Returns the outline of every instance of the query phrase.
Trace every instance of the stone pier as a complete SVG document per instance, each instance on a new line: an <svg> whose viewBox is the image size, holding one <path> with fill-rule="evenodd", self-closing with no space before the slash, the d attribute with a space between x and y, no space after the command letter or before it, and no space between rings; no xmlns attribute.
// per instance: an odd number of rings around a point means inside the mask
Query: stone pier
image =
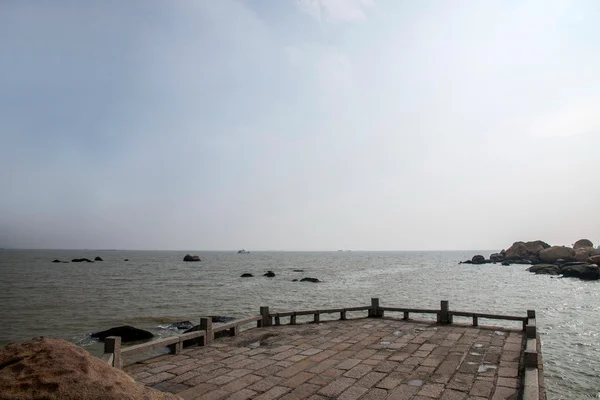
<svg viewBox="0 0 600 400"><path fill-rule="evenodd" d="M521 327L508 328L435 324L435 322L417 322L382 317L292 325L271 326L241 332L235 337L221 338L203 346L183 349L179 354L162 356L130 365L123 369L139 382L162 391L176 393L184 399L304 399L323 400L327 399L480 400L518 399L523 393L525 370L524 360L526 336Z"/></svg>

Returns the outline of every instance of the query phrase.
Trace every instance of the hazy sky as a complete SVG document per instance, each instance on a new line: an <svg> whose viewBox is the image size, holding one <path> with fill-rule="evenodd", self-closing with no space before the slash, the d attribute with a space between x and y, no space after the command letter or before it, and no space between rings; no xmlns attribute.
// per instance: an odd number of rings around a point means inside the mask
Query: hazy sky
<svg viewBox="0 0 600 400"><path fill-rule="evenodd" d="M264 0L14 1L0 0L0 247L65 248L320 250L501 249L516 240L542 239L554 244L569 244L585 236L597 244L600 234L600 1L532 1Z"/></svg>

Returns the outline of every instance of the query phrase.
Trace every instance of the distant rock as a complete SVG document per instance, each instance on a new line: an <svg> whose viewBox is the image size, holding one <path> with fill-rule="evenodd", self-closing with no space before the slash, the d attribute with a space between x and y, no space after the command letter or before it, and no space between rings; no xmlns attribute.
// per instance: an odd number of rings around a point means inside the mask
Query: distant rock
<svg viewBox="0 0 600 400"><path fill-rule="evenodd" d="M474 264L485 264L486 262L486 260L484 256L480 255L477 255L473 256L471 261L473 265Z"/></svg>
<svg viewBox="0 0 600 400"><path fill-rule="evenodd" d="M254 276L250 273L244 273L239 277L246 278L252 277Z"/></svg>
<svg viewBox="0 0 600 400"><path fill-rule="evenodd" d="M527 269L529 272L538 273L542 273L538 271L540 271L546 269L555 269L557 275L559 271L559 267L553 264L538 264L533 266L532 266Z"/></svg>
<svg viewBox="0 0 600 400"><path fill-rule="evenodd" d="M76 259L73 259L72 262L76 263L81 262L85 262L92 263L93 261L89 259L85 258L80 258Z"/></svg>
<svg viewBox="0 0 600 400"><path fill-rule="evenodd" d="M539 252L539 258L542 262L547 263L554 263L560 259L568 259L574 257L575 252L572 248L563 246L552 246L552 247L544 249Z"/></svg>
<svg viewBox="0 0 600 400"><path fill-rule="evenodd" d="M298 279L293 279L292 282L298 282Z"/></svg>
<svg viewBox="0 0 600 400"><path fill-rule="evenodd" d="M490 255L490 260L493 262L503 262L506 256L506 252L507 251L503 250L499 253L494 253Z"/></svg>
<svg viewBox="0 0 600 400"><path fill-rule="evenodd" d="M57 259L56 259L51 262L53 263L61 263L61 261Z"/></svg>
<svg viewBox="0 0 600 400"><path fill-rule="evenodd" d="M186 254L183 260L183 261L190 262L198 262L202 260L196 255Z"/></svg>
<svg viewBox="0 0 600 400"><path fill-rule="evenodd" d="M100 257L99 256L95 257L94 261L102 261L104 260Z"/></svg>
<svg viewBox="0 0 600 400"><path fill-rule="evenodd" d="M544 249L551 247L548 243L545 242L540 240L535 240L537 241L530 241L525 243L525 246L527 250L529 255L538 256L539 252Z"/></svg>
<svg viewBox="0 0 600 400"><path fill-rule="evenodd" d="M316 278L307 277L300 279L300 282L311 282L316 283L321 282L320 280Z"/></svg>
<svg viewBox="0 0 600 400"><path fill-rule="evenodd" d="M263 275L263 276L268 277L275 277L275 273L272 271L268 271L268 272Z"/></svg>
<svg viewBox="0 0 600 400"><path fill-rule="evenodd" d="M594 247L593 243L590 240L586 239L581 239L577 241L574 243L573 248L575 250L582 248Z"/></svg>
<svg viewBox="0 0 600 400"><path fill-rule="evenodd" d="M294 269L293 272L304 272L304 270L302 269Z"/></svg>
<svg viewBox="0 0 600 400"><path fill-rule="evenodd" d="M152 338L154 335L150 332L127 325L125 325L94 333L93 332L90 336L98 339L103 342L105 338L109 336L120 336L123 343L124 342L129 342L143 340Z"/></svg>
<svg viewBox="0 0 600 400"><path fill-rule="evenodd" d="M502 264L504 266L509 266L512 264L508 261L503 261Z"/></svg>
<svg viewBox="0 0 600 400"><path fill-rule="evenodd" d="M1 399L38 400L67 400L71 399L88 400L154 400L181 399L177 395L161 392L138 383L123 371L109 365L83 348L64 340L39 337L25 342L8 344L6 347L0 348L0 395Z"/></svg>
<svg viewBox="0 0 600 400"><path fill-rule="evenodd" d="M124 259L124 261L129 261L129 259Z"/></svg>

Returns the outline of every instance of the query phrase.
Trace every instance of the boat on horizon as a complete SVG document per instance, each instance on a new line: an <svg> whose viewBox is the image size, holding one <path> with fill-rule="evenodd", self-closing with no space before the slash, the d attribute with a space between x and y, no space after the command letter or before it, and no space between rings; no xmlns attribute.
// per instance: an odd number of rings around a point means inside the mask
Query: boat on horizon
<svg viewBox="0 0 600 400"><path fill-rule="evenodd" d="M240 254L249 254L250 252L251 251L247 251L244 249L240 249L242 250L238 250L237 253Z"/></svg>

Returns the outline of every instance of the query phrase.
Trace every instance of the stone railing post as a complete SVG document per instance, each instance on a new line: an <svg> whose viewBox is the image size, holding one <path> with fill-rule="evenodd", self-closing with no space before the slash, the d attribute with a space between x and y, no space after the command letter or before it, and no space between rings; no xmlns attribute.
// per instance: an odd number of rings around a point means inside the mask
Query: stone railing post
<svg viewBox="0 0 600 400"><path fill-rule="evenodd" d="M121 337L115 336L109 336L105 338L104 345L104 353L113 353L113 364L112 366L118 369L122 369L121 348Z"/></svg>
<svg viewBox="0 0 600 400"><path fill-rule="evenodd" d="M383 317L384 311L380 308L379 303L379 298L371 298L371 307L368 312L368 317L373 318L379 318Z"/></svg>
<svg viewBox="0 0 600 400"><path fill-rule="evenodd" d="M262 322L262 327L267 327L272 326L272 320L270 316L269 315L269 307L267 306L264 306L260 307L260 313L262 317L261 324Z"/></svg>
<svg viewBox="0 0 600 400"><path fill-rule="evenodd" d="M440 310L437 315L437 322L441 324L451 324L453 321L452 315L449 314L449 302L445 300L443 300L442 302L441 300Z"/></svg>
<svg viewBox="0 0 600 400"><path fill-rule="evenodd" d="M214 337L212 325L212 318L210 317L203 317L200 321L200 329L205 331L205 337L204 344L207 345L211 343L213 341Z"/></svg>

